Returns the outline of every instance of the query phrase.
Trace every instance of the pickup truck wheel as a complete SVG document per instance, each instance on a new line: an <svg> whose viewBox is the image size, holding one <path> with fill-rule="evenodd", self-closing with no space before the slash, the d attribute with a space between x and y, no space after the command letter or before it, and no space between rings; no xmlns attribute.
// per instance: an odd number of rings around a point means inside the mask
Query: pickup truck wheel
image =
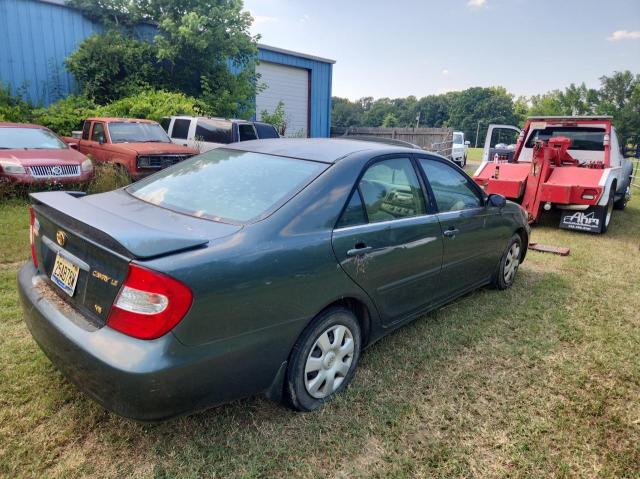
<svg viewBox="0 0 640 479"><path fill-rule="evenodd" d="M466 166L467 160L467 155L465 154L463 158L462 164L462 168L464 168Z"/></svg>
<svg viewBox="0 0 640 479"><path fill-rule="evenodd" d="M597 212L597 216L600 220L600 230L597 232L600 234L604 234L608 229L611 219L613 213L614 205L614 193L613 188L611 188L608 201L605 206L598 206L596 212Z"/></svg>
<svg viewBox="0 0 640 479"><path fill-rule="evenodd" d="M285 387L285 391L289 404L295 409L301 411L310 411L319 407L345 388L352 379L359 360L361 345L361 330L355 315L347 309L340 307L334 307L328 309L315 318L301 335L293 349L287 371Z"/></svg>
<svg viewBox="0 0 640 479"><path fill-rule="evenodd" d="M519 266L522 253L522 240L519 234L514 234L511 238L500 260L492 281L492 286L497 289L502 290L506 289L512 286Z"/></svg>
<svg viewBox="0 0 640 479"><path fill-rule="evenodd" d="M631 195L630 186L627 186L627 187L621 198L614 202L614 208L618 210L623 210L625 209L627 205Z"/></svg>

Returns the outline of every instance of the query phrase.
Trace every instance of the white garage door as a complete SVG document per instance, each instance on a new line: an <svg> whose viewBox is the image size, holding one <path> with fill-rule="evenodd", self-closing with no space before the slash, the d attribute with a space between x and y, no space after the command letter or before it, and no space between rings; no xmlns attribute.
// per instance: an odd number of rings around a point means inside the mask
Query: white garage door
<svg viewBox="0 0 640 479"><path fill-rule="evenodd" d="M265 62L261 62L256 69L261 76L259 81L266 85L266 89L258 94L256 100L256 116L259 120L261 112L267 110L270 114L274 111L279 101L283 101L285 106L285 116L287 120L287 128L284 136L307 136L308 118L308 91L309 87L308 70Z"/></svg>

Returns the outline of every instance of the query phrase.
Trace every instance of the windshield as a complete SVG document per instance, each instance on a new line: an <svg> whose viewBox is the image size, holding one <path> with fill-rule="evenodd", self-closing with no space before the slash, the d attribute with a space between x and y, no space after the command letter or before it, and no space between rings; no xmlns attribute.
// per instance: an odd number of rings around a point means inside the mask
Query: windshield
<svg viewBox="0 0 640 479"><path fill-rule="evenodd" d="M456 144L463 144L463 134L461 133L454 133L453 136L453 143Z"/></svg>
<svg viewBox="0 0 640 479"><path fill-rule="evenodd" d="M543 129L536 129L528 137L525 147L532 148L537 140L547 141L551 138L561 136L570 138L572 142L569 150L594 151L604 151L604 136L605 132L604 128L584 127L559 127L547 127Z"/></svg>
<svg viewBox="0 0 640 479"><path fill-rule="evenodd" d="M198 156L188 159L128 187L127 191L137 198L155 205L191 215L220 221L243 222L258 218L284 203L325 169L327 165L322 163L256 153L222 149L215 149Z"/></svg>
<svg viewBox="0 0 640 479"><path fill-rule="evenodd" d="M171 141L161 126L155 123L129 122L111 122L108 126L112 143L123 143L128 142L132 143L147 142L151 142L170 143Z"/></svg>
<svg viewBox="0 0 640 479"><path fill-rule="evenodd" d="M0 129L0 149L64 149L68 148L66 144L60 140L57 136L48 130L37 128L19 128L5 127Z"/></svg>

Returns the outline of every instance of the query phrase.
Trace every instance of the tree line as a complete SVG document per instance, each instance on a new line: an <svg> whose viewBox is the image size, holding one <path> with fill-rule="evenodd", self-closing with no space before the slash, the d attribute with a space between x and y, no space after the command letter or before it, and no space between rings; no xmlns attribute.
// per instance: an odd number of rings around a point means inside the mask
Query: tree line
<svg viewBox="0 0 640 479"><path fill-rule="evenodd" d="M477 133L479 146L483 143L488 124L493 123L523 125L528 116L545 115L584 115L605 114L612 115L621 143L636 145L640 139L640 74L635 75L628 70L601 77L599 89L589 88L583 83L579 85L572 84L563 90L556 90L528 97L515 97L502 87L473 87L465 90L417 98L413 96L395 99L364 97L354 101L345 98L333 97L332 126L339 127L361 126L374 127L451 127L465 133L465 138L471 141L473 147Z"/></svg>

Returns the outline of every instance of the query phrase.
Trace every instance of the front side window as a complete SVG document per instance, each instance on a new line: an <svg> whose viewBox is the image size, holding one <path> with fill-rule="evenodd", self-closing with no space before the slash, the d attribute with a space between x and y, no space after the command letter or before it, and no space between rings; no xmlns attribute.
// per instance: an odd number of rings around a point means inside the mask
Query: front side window
<svg viewBox="0 0 640 479"><path fill-rule="evenodd" d="M28 128L0 127L0 149L66 149L67 145L63 142L54 134L47 130L39 128Z"/></svg>
<svg viewBox="0 0 640 479"><path fill-rule="evenodd" d="M106 139L104 127L103 123L94 123L93 127L92 136L92 141L103 143L105 143Z"/></svg>
<svg viewBox="0 0 640 479"><path fill-rule="evenodd" d="M257 138L255 130L251 124L238 124L239 136L239 141L245 141L258 139Z"/></svg>
<svg viewBox="0 0 640 479"><path fill-rule="evenodd" d="M225 144L228 144L232 142L232 123L228 121L215 120L211 119L198 119L197 122L195 136L196 141L200 141Z"/></svg>
<svg viewBox="0 0 640 479"><path fill-rule="evenodd" d="M259 153L222 149L213 149L201 155L182 161L126 188L128 192L141 200L172 210L193 216L215 220L242 223L257 219L285 202L320 174L329 165L322 163Z"/></svg>
<svg viewBox="0 0 640 479"><path fill-rule="evenodd" d="M114 143L170 143L171 141L162 127L157 123L135 122L113 122L109 123L110 142Z"/></svg>
<svg viewBox="0 0 640 479"><path fill-rule="evenodd" d="M467 177L450 166L442 162L426 159L420 159L419 163L425 174L433 192L439 212L457 211L481 206L482 202L476 190L471 186Z"/></svg>
<svg viewBox="0 0 640 479"><path fill-rule="evenodd" d="M359 189L362 197L369 222L379 222L415 216L425 214L426 208L423 194L416 173L409 158L398 158L376 162L367 169L359 184Z"/></svg>

